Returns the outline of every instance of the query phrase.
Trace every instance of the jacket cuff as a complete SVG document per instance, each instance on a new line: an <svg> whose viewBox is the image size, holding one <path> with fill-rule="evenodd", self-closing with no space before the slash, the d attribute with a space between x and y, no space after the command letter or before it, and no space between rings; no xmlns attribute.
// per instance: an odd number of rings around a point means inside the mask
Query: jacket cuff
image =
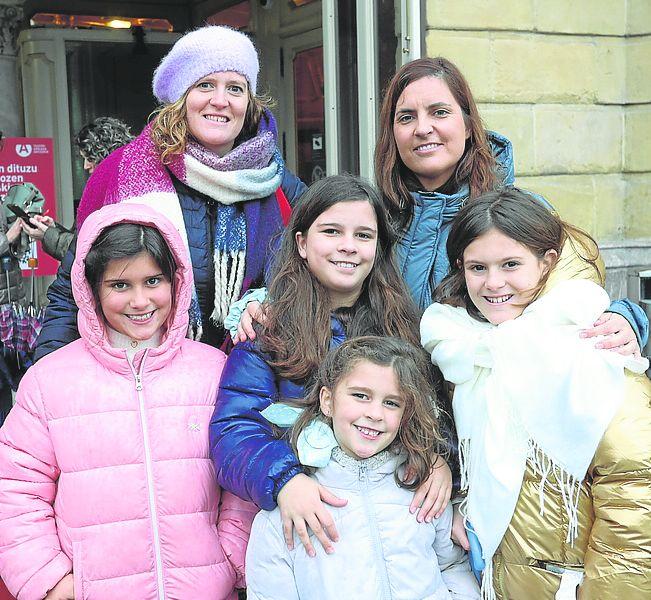
<svg viewBox="0 0 651 600"><path fill-rule="evenodd" d="M642 350L648 341L649 327L649 319L641 307L627 299L622 299L612 302L607 312L615 313L620 315L628 321L636 335L638 343Z"/></svg>
<svg viewBox="0 0 651 600"><path fill-rule="evenodd" d="M296 465L286 471L275 481L272 495L273 501L277 506L277 498L280 491L285 484L296 475L304 473L303 467Z"/></svg>
<svg viewBox="0 0 651 600"><path fill-rule="evenodd" d="M56 247L56 243L58 238L58 234L55 225L47 229L44 233L43 239L41 241L44 251L52 257L55 251Z"/></svg>
<svg viewBox="0 0 651 600"><path fill-rule="evenodd" d="M241 319L242 314L249 302L257 301L261 303L264 302L267 296L267 288L261 288L248 290L241 298L230 305L228 314L224 321L224 327L229 330L232 338L234 338L237 334L237 328Z"/></svg>

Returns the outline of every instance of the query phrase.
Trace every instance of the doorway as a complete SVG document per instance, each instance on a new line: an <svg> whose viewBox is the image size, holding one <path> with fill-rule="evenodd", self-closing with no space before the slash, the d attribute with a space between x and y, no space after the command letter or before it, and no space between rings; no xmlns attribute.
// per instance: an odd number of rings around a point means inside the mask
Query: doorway
<svg viewBox="0 0 651 600"><path fill-rule="evenodd" d="M320 29L290 37L281 45L281 55L284 63L281 67L281 75L284 81L283 125L284 129L280 135L281 150L285 159L301 180L308 184L325 177L326 170L325 146L327 142L326 138L324 112L324 83L322 38Z"/></svg>

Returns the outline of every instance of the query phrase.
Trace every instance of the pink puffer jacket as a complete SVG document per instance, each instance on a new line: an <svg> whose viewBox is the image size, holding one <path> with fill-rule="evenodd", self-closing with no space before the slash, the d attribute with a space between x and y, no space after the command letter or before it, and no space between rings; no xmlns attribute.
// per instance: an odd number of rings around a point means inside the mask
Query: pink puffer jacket
<svg viewBox="0 0 651 600"><path fill-rule="evenodd" d="M72 570L76 599L191 600L235 599L234 586L244 586L244 556L255 507L218 488L209 454L208 431L225 356L218 350L185 338L192 287L192 270L183 243L171 224L151 209L132 204L122 204L105 207L88 218L80 234L71 280L79 309L78 324L82 338L49 355L30 368L21 383L16 403L0 433L0 575L18 600L40 599L60 580ZM178 263L175 285L176 305L170 317L168 332L160 346L137 353L133 364L140 364L139 376L135 376L123 350L110 347L84 273L83 259L102 228L122 221L156 226L163 233Z"/></svg>

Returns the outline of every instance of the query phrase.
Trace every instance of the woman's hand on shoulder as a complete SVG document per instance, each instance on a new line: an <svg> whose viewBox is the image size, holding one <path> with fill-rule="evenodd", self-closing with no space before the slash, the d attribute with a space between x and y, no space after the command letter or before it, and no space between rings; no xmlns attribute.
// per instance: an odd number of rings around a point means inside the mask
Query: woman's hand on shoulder
<svg viewBox="0 0 651 600"><path fill-rule="evenodd" d="M580 335L583 338L589 338L599 336L604 336L606 337L594 345L599 349L609 349L623 355L631 355L639 357L641 353L636 334L627 319L618 313L608 312L604 312L590 329L583 330Z"/></svg>
<svg viewBox="0 0 651 600"><path fill-rule="evenodd" d="M293 529L295 529L308 555L314 557L316 553L310 541L307 527L311 529L328 555L334 552L334 547L332 543L338 541L339 537L334 521L330 513L326 508L324 503L339 507L346 505L348 500L339 498L305 474L298 474L289 480L282 488L278 494L277 502L280 510L285 541L289 549L293 550L294 544Z"/></svg>
<svg viewBox="0 0 651 600"><path fill-rule="evenodd" d="M254 323L264 324L266 320L266 317L260 302L256 301L251 301L246 306L246 307L242 313L240 321L237 327L237 333L233 340L234 344L248 340L254 340L256 336L254 327Z"/></svg>
<svg viewBox="0 0 651 600"><path fill-rule="evenodd" d="M450 499L452 490L452 474L450 469L445 460L438 455L430 474L426 481L421 484L415 493L409 509L412 514L417 511L416 519L420 522L430 522L435 518L440 517L447 505Z"/></svg>
<svg viewBox="0 0 651 600"><path fill-rule="evenodd" d="M73 574L66 574L47 594L44 600L74 600L75 596L74 593Z"/></svg>

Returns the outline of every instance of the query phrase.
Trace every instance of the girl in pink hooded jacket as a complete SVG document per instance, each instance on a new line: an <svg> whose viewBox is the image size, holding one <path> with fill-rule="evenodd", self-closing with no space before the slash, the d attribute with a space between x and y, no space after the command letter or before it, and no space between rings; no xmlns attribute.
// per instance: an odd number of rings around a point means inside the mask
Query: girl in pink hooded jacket
<svg viewBox="0 0 651 600"><path fill-rule="evenodd" d="M257 508L218 488L209 454L208 429L225 356L217 349L186 339L193 273L183 242L171 223L152 209L132 203L107 206L89 217L80 232L71 276L81 338L43 358L27 371L18 391L17 401L0 432L0 576L18 600L44 599L231 600L237 597L234 587L244 587L244 556L252 520Z"/></svg>

